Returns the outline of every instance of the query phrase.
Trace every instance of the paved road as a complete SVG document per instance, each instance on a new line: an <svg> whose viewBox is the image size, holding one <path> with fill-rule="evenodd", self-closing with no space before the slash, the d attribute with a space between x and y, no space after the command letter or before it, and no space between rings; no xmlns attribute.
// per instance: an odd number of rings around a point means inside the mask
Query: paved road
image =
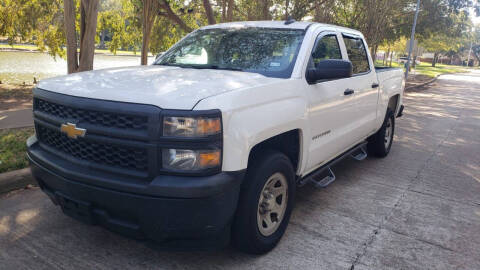
<svg viewBox="0 0 480 270"><path fill-rule="evenodd" d="M29 127L33 126L32 109L22 109L20 110L4 111L0 111L0 130L3 129L12 128Z"/></svg>
<svg viewBox="0 0 480 270"><path fill-rule="evenodd" d="M382 160L371 158L361 162L347 160L336 167L337 181L325 189L318 190L307 187L299 190L297 204L285 236L275 251L263 256L252 256L241 254L232 249L219 252L169 252L153 250L142 243L127 239L100 228L81 224L65 216L37 189L23 190L0 198L0 269L145 269L287 269L480 269L480 72L468 75L451 75L443 77L429 89L408 94L405 101L407 107L404 118L398 119L396 140L390 155Z"/></svg>

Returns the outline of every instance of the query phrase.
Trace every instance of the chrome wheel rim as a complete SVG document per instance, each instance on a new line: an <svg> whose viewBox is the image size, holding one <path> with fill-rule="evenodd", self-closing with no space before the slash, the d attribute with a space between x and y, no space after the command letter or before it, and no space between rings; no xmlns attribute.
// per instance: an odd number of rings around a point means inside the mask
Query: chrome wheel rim
<svg viewBox="0 0 480 270"><path fill-rule="evenodd" d="M387 124L386 126L384 142L385 144L385 149L388 149L392 140L393 131L393 127L391 118L388 118Z"/></svg>
<svg viewBox="0 0 480 270"><path fill-rule="evenodd" d="M267 180L260 194L257 211L257 223L259 232L264 236L269 236L276 232L282 221L286 210L288 199L288 186L286 178L282 173L275 173Z"/></svg>

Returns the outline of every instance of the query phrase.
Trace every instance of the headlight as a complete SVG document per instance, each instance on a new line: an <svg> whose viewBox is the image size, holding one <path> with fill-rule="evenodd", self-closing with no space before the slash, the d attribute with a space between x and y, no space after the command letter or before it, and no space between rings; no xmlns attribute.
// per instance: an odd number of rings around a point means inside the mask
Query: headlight
<svg viewBox="0 0 480 270"><path fill-rule="evenodd" d="M221 161L221 154L220 150L197 150L175 149L162 149L162 158L163 168L172 170L191 171L196 171L208 169L216 167L220 165Z"/></svg>
<svg viewBox="0 0 480 270"><path fill-rule="evenodd" d="M163 136L186 137L203 137L217 134L221 133L221 121L219 117L185 117L165 116L163 120Z"/></svg>

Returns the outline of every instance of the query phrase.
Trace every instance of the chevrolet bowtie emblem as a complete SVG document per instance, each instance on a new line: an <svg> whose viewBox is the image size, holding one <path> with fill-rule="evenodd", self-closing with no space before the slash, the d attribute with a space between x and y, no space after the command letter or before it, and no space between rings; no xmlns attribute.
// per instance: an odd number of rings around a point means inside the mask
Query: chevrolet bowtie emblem
<svg viewBox="0 0 480 270"><path fill-rule="evenodd" d="M84 137L86 133L86 129L78 128L77 129L76 124L70 123L66 123L68 124L62 124L61 127L61 132L65 133L68 137L73 139L77 139L77 137Z"/></svg>

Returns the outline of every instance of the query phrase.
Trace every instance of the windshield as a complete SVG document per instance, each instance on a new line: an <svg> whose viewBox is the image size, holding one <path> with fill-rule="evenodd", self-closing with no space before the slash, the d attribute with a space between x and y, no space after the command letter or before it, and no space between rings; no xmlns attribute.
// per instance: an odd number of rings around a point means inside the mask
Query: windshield
<svg viewBox="0 0 480 270"><path fill-rule="evenodd" d="M259 73L265 76L283 78L290 78L298 52L304 36L304 31L297 29L286 29L258 28L252 27L250 28L229 28L225 29L219 28L213 29L199 30L192 33L175 45L155 62L156 65L169 65L190 68L225 69Z"/></svg>

